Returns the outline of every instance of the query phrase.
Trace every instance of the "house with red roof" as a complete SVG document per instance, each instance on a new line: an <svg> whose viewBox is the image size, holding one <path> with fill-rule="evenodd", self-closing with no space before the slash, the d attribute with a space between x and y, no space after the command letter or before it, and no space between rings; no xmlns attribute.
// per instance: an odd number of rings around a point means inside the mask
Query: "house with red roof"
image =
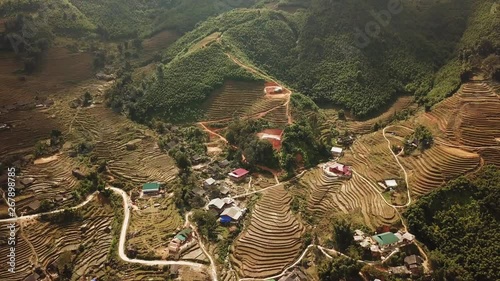
<svg viewBox="0 0 500 281"><path fill-rule="evenodd" d="M349 177L353 176L352 175L352 171L350 167L339 163L337 163L330 167L329 166L329 171L336 174L340 176Z"/></svg>
<svg viewBox="0 0 500 281"><path fill-rule="evenodd" d="M244 180L249 173L249 171L245 169L241 168L239 168L233 171L228 174L231 180L236 181L240 181Z"/></svg>

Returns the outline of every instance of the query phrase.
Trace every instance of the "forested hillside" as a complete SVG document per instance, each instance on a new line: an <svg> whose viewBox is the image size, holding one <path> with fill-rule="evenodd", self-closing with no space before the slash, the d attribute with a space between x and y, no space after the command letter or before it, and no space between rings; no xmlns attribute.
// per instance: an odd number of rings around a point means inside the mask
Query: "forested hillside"
<svg viewBox="0 0 500 281"><path fill-rule="evenodd" d="M388 11L387 1L368 1L364 0L348 1L313 0L309 1L293 1L293 5L303 7L292 13L278 10L262 9L236 10L208 20L184 36L165 53L164 61L166 65L175 58L183 57L193 46L214 32L222 33L219 40L225 51L235 55L240 59L255 66L300 92L310 97L320 105L338 105L350 110L353 115L360 117L368 116L378 112L398 95L415 95L417 100L429 107L454 92L473 70L478 51L484 58L498 50L498 14L492 0L479 3L468 0L438 2L426 1L404 1L397 12L384 19ZM155 90L155 99L161 99L162 91ZM378 27L372 26L378 21Z"/></svg>
<svg viewBox="0 0 500 281"><path fill-rule="evenodd" d="M498 268L498 254L500 250L500 209L498 204L500 200L500 171L495 167L491 166L483 169L479 174L472 178L461 177L452 181L442 188L422 198L405 213L410 231L429 247L431 251L430 259L435 270L433 274L433 280L500 280L500 273L494 268Z"/></svg>

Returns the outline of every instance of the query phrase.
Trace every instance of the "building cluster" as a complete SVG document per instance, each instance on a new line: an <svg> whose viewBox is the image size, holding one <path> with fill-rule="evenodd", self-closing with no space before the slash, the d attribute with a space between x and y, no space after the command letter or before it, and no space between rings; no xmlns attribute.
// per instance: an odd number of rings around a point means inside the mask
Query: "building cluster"
<svg viewBox="0 0 500 281"><path fill-rule="evenodd" d="M231 197L227 197L222 199L218 198L212 199L208 204L207 208L211 211L216 212L219 216L219 221L224 224L233 222L237 222L243 217L247 210L246 208L242 208L238 207L235 201Z"/></svg>
<svg viewBox="0 0 500 281"><path fill-rule="evenodd" d="M396 250L400 247L413 243L415 236L409 232L399 231L397 233L389 232L382 233L373 235L374 236L366 235L362 230L355 230L353 238L355 242L359 244L362 248L369 249L374 256L379 257L383 260L391 253Z"/></svg>

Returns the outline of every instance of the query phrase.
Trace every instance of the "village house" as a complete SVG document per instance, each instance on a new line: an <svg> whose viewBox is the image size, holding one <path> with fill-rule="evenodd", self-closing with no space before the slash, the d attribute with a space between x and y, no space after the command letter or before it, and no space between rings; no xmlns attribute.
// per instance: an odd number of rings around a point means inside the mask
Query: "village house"
<svg viewBox="0 0 500 281"><path fill-rule="evenodd" d="M406 257L405 256L404 261L405 265L411 273L415 275L419 275L421 270L420 271L420 267L423 261L421 257L416 255L411 255Z"/></svg>
<svg viewBox="0 0 500 281"><path fill-rule="evenodd" d="M343 154L343 149L339 147L332 147L330 151L332 155L332 157L341 157Z"/></svg>
<svg viewBox="0 0 500 281"><path fill-rule="evenodd" d="M305 281L309 279L300 269L296 268L292 271L292 272L281 277L278 281Z"/></svg>
<svg viewBox="0 0 500 281"><path fill-rule="evenodd" d="M186 228L179 232L170 242L168 246L169 256L176 259L179 259L180 255L194 243L190 243L190 242L194 242L193 237L193 232L191 228Z"/></svg>
<svg viewBox="0 0 500 281"><path fill-rule="evenodd" d="M203 184L205 188L208 188L216 184L216 180L212 178L209 178L205 180Z"/></svg>
<svg viewBox="0 0 500 281"><path fill-rule="evenodd" d="M202 189L198 187L196 187L192 190L193 194L194 194L198 195L202 197L204 197L206 194L205 190Z"/></svg>
<svg viewBox="0 0 500 281"><path fill-rule="evenodd" d="M227 185L223 184L220 188L219 190L221 195L223 196L227 196L229 194L230 190L230 189Z"/></svg>
<svg viewBox="0 0 500 281"><path fill-rule="evenodd" d="M226 158L225 160L219 161L218 164L219 167L222 168L228 167L230 164L230 160L229 162Z"/></svg>
<svg viewBox="0 0 500 281"><path fill-rule="evenodd" d="M38 200L36 199L34 200L28 204L24 210L26 212L33 212L37 210L41 205L41 202Z"/></svg>
<svg viewBox="0 0 500 281"><path fill-rule="evenodd" d="M333 177L350 178L352 177L352 170L350 166L348 166L335 162L332 162L325 164L323 168L324 172L329 176Z"/></svg>
<svg viewBox="0 0 500 281"><path fill-rule="evenodd" d="M232 206L232 207L227 208L221 213L220 218L220 222L223 223L228 223L232 221L239 221L240 218L245 214L246 210L246 208L242 209L236 206Z"/></svg>
<svg viewBox="0 0 500 281"><path fill-rule="evenodd" d="M236 182L242 181L246 178L249 173L249 171L242 168L240 168L233 171L228 174L231 180L232 180Z"/></svg>
<svg viewBox="0 0 500 281"><path fill-rule="evenodd" d="M233 205L234 201L232 198L227 197L223 199L219 198L212 199L208 204L208 208L210 209L214 209L218 211L222 211L226 208Z"/></svg>
<svg viewBox="0 0 500 281"><path fill-rule="evenodd" d="M397 245L399 241L399 239L394 233L390 232L385 232L387 233L377 234L373 236L372 237L373 241L382 249Z"/></svg>
<svg viewBox="0 0 500 281"><path fill-rule="evenodd" d="M160 183L154 182L151 182L143 184L142 189L142 191L143 195L147 195L151 196L156 195L159 193L160 187Z"/></svg>
<svg viewBox="0 0 500 281"><path fill-rule="evenodd" d="M393 189L397 187L398 185L397 181L393 179L388 179L390 180L385 180L384 182L387 189Z"/></svg>

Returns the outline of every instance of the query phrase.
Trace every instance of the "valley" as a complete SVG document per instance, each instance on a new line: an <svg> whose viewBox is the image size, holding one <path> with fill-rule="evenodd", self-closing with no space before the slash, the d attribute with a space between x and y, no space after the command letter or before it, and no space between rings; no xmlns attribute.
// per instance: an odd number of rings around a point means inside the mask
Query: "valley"
<svg viewBox="0 0 500 281"><path fill-rule="evenodd" d="M482 26L483 42L470 34L484 22L496 27L498 12L485 13L486 2L474 5L464 0L454 5L472 10L450 13L450 22L468 22L467 26L446 29L448 39L433 37L445 25L435 19L450 3L432 3L437 12L427 14L416 2L410 1L403 15L436 21L436 31L422 23L410 28L408 21L398 17L384 32L385 40L373 40L371 47L347 55L338 52L351 39L345 26L362 23L366 15L344 3L328 3L324 0L239 2L211 0L198 7L194 1L125 1L118 9L117 0L84 2L51 0L46 11L41 0L17 4L0 2L0 35L0 84L0 181L2 185L0 204L0 261L17 271L0 270L0 280L211 280L216 281L287 280L455 280L461 272L465 280L495 280L498 270L480 271L480 264L495 267L479 253L483 251L495 257L496 242L486 250L470 244L469 234L484 232L497 239L497 220L481 221L479 217L495 218L500 159L500 83L497 76L499 42L495 32ZM25 37L39 47L40 55L27 41L19 54L6 45L11 35L20 33L19 25L49 17L34 37ZM453 244L464 240L475 252L464 251ZM355 0L364 7L379 9L381 4ZM113 16L103 12L104 7L115 7ZM334 20L333 13L348 11ZM326 31L328 23L339 30ZM449 220L456 209L457 222ZM461 228L468 234L461 236L456 230ZM439 236L439 229L449 237Z"/></svg>

